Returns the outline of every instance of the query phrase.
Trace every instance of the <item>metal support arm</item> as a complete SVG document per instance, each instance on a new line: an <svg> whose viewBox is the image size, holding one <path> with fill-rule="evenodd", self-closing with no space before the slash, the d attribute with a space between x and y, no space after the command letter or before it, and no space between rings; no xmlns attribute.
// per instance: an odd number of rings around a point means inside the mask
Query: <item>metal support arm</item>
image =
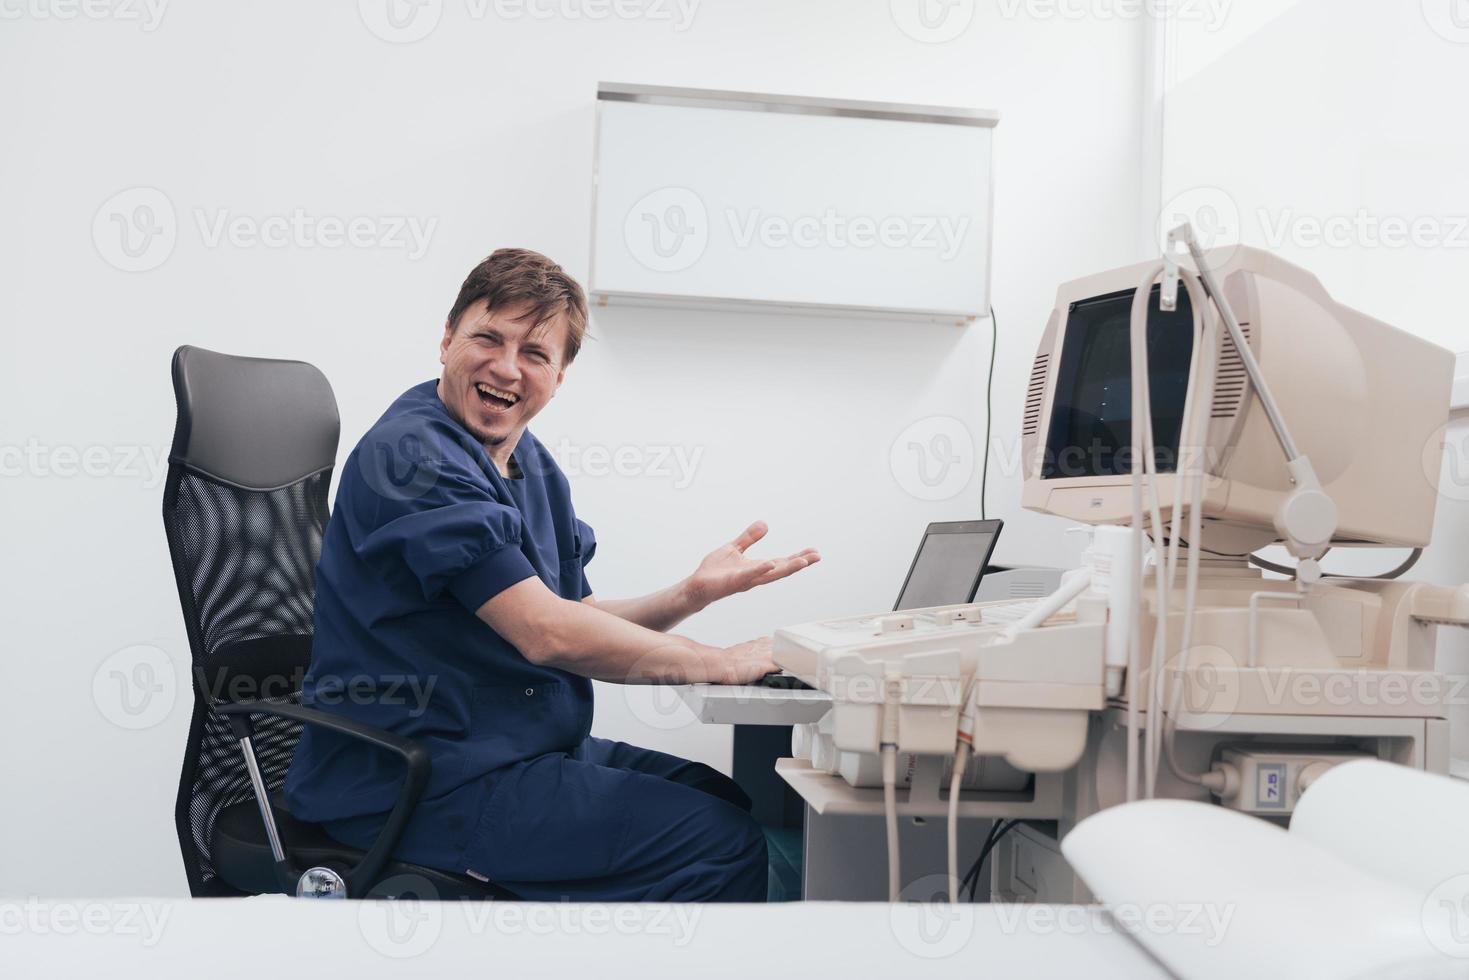
<svg viewBox="0 0 1469 980"><path fill-rule="evenodd" d="M344 874L348 895L363 895L375 882L389 858L429 780L432 765L427 751L417 743L392 733L339 716L296 705L251 701L244 701L215 706L215 710L227 719L244 755L276 865L278 880L287 894L295 894L301 871L291 864L289 854L279 832L254 752L252 716L256 714L273 716L315 725L355 738L396 754L404 760L407 768L403 786L383 828L372 845L359 862Z"/></svg>

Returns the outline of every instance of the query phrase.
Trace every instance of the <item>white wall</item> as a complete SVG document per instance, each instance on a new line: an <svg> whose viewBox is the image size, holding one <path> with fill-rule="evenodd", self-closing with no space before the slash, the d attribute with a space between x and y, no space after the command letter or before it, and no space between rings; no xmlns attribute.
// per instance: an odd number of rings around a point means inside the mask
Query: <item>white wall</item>
<svg viewBox="0 0 1469 980"><path fill-rule="evenodd" d="M10 4L0 31L0 237L5 557L0 569L5 648L0 664L0 892L15 895L181 893L185 890L171 814L189 707L187 650L159 518L161 468L149 475L137 454L162 462L174 424L168 360L177 344L313 361L332 379L342 411L343 453L400 390L435 375L439 326L465 271L497 245L539 248L584 277L588 252L593 94L599 79L997 108L1004 114L997 136L994 298L1001 317L993 432L1013 453L1024 377L1057 282L1137 258L1139 25L1125 20L1056 18L983 8L952 41L924 44L901 31L886 0L703 0L684 31L665 21L507 18L472 0L443 0L439 26L417 43L388 43L367 30L354 4L168 2L155 28L116 17L63 19L64 6ZM702 453L687 487L661 475L575 477L577 505L602 542L590 574L601 596L636 594L668 583L755 517L771 523L766 554L819 545L826 561L794 580L724 603L686 625L708 642L736 642L793 621L886 607L925 522L978 515L978 466L989 329L763 315L619 311L594 315L594 336L535 430L547 444ZM274 214L435 222L421 257L402 248L208 243L202 229L223 210L254 223ZM665 713L649 693L602 689L596 731L728 765L730 733ZM1011 521L999 558L1056 564L1072 560L1054 519L1020 513L1013 461L994 461L989 512ZM157 188L176 217L176 244L157 268L126 273L110 211L143 219L133 188ZM949 500L914 497L916 456L888 451L910 424L930 443L938 415L960 419ZM129 674L138 657L153 657L155 696L140 716L122 713L113 670ZM89 451L87 476L71 453Z"/></svg>
<svg viewBox="0 0 1469 980"><path fill-rule="evenodd" d="M1450 31L1456 0L1386 3L1369 0L1259 0L1235 3L1216 31L1204 20L1178 19L1171 34L1170 79L1165 101L1163 198L1198 214L1211 206L1221 237L1266 247L1312 270L1339 300L1457 351L1469 346L1469 317L1461 292L1469 265L1469 196L1464 179L1469 137L1453 102L1469 83L1469 28Z"/></svg>
<svg viewBox="0 0 1469 980"><path fill-rule="evenodd" d="M1464 292L1469 279L1469 133L1463 124L1462 95L1469 87L1469 23L1454 19L1457 0L1387 3L1376 0L1263 0L1232 5L1222 21L1179 16L1170 24L1168 80L1163 125L1163 212L1188 215L1220 243L1240 241L1272 250L1315 273L1338 300L1457 352L1469 350L1469 314ZM1409 577L1446 585L1469 582L1469 490L1461 476L1469 434L1469 418L1459 418L1447 435L1460 469L1444 474L1432 545ZM1372 575L1396 564L1403 552L1336 552L1324 562L1328 570ZM1442 630L1439 669L1461 676L1469 672L1469 634ZM1469 705L1461 696L1453 707L1454 754L1469 757Z"/></svg>

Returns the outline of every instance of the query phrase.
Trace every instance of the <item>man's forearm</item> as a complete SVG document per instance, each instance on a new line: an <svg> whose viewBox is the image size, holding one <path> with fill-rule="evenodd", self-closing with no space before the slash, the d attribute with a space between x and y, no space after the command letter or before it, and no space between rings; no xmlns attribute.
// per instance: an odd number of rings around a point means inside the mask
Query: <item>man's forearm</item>
<svg viewBox="0 0 1469 980"><path fill-rule="evenodd" d="M672 628L689 616L703 608L688 581L684 580L674 585L642 597L623 599L594 599L596 607L615 616L648 629L663 632Z"/></svg>
<svg viewBox="0 0 1469 980"><path fill-rule="evenodd" d="M702 644L685 637L658 632L606 611L602 606L565 600L549 592L538 579L530 578L501 592L479 609L478 616L513 644L528 660L596 679L622 683L734 683L745 680L740 665L729 658L722 649Z"/></svg>
<svg viewBox="0 0 1469 980"><path fill-rule="evenodd" d="M543 664L595 679L620 683L644 684L691 683L703 682L730 683L732 679L720 649L699 643L687 637L652 630L594 608L568 602L562 621L553 629L537 660Z"/></svg>

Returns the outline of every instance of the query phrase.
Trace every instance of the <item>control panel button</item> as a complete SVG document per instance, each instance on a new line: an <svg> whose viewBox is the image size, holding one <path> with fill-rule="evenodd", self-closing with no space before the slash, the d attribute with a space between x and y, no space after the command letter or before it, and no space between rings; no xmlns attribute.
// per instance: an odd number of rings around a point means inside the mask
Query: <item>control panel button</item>
<svg viewBox="0 0 1469 980"><path fill-rule="evenodd" d="M910 615L895 615L878 618L879 631L883 633L892 633L914 630L914 618Z"/></svg>

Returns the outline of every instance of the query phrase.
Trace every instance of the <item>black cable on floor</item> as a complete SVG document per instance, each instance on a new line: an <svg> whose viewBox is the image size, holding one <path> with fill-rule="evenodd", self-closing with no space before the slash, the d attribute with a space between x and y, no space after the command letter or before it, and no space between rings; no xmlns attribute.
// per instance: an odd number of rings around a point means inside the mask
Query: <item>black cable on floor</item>
<svg viewBox="0 0 1469 980"><path fill-rule="evenodd" d="M1021 822L1017 819L1006 821L996 821L992 826L979 855L962 880L960 888L961 893L967 885L969 891L969 900L973 901L977 893L978 882L984 863L1001 838Z"/></svg>

